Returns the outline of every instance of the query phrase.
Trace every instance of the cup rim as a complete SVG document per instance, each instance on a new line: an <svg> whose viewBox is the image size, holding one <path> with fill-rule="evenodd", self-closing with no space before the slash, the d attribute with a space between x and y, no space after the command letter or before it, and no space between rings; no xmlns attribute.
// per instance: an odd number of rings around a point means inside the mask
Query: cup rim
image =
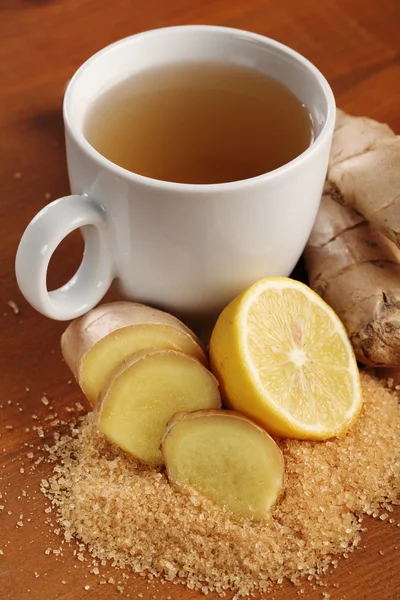
<svg viewBox="0 0 400 600"><path fill-rule="evenodd" d="M63 105L63 115L65 128L83 152L106 169L114 174L134 182L172 191L193 192L216 192L227 191L269 181L283 176L288 172L313 156L331 135L336 115L336 104L333 92L326 78L316 66L301 54L288 46L269 37L246 30L224 26L206 25L179 25L158 28L144 31L120 39L102 48L86 60L75 72L68 84L64 94ZM99 58L118 46L129 45L132 41L140 38L160 35L166 31L175 31L199 32L210 31L224 35L245 37L249 40L268 45L294 59L308 69L315 77L321 87L327 102L327 111L326 120L320 133L307 149L290 161L273 170L250 178L219 183L203 184L183 183L157 179L135 173L120 166L105 157L94 148L85 138L82 130L73 126L69 112L73 100L74 90L88 67Z"/></svg>

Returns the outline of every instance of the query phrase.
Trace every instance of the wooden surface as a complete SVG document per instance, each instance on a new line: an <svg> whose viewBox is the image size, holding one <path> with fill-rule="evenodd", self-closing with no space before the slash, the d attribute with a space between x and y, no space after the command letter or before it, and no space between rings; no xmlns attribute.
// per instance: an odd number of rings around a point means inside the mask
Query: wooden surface
<svg viewBox="0 0 400 600"><path fill-rule="evenodd" d="M65 162L61 105L64 87L76 68L95 51L115 40L144 29L184 23L213 23L249 29L280 40L304 54L324 72L331 84L341 107L355 113L363 113L387 122L400 133L400 0L205 0L0 0L0 366L1 380L0 403L0 504L5 507L0 513L0 595L3 600L41 600L84 598L112 599L121 597L113 585L98 586L96 578L65 548L63 557L45 554L46 547L57 548L59 541L46 524L45 502L38 489L40 480L50 473L51 465L41 462L32 473L32 464L43 452L36 447L52 439L53 432L65 430L65 426L45 421L45 439L40 439L34 427L51 412L39 401L44 391L51 400L51 411L66 420L72 417L66 408L83 399L60 356L59 339L64 325L44 318L27 305L17 288L14 273L14 258L18 241L27 223L48 200L69 193ZM340 564L336 572L327 578L330 587L313 590L308 584L302 597L290 585L274 590L271 596L276 600L292 600L303 597L315 600L329 593L332 600L393 600L400 598L400 566L399 562L400 528L368 519L361 549ZM126 594L131 598L158 599L190 600L202 596L178 586L153 584L149 587L143 579L130 577ZM72 236L58 252L51 269L50 282L56 286L68 279L78 263L81 249L80 236ZM20 312L16 315L8 304L9 300L17 302ZM27 452L34 452L34 460L27 457Z"/></svg>

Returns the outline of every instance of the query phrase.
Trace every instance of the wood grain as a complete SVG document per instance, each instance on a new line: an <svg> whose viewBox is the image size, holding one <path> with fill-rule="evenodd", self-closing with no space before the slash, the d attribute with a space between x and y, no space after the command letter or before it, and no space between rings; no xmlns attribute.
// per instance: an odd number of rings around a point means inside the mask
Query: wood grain
<svg viewBox="0 0 400 600"><path fill-rule="evenodd" d="M93 53L108 43L141 30L168 25L190 23L213 23L249 29L278 39L304 54L322 70L331 83L340 106L355 113L369 115L387 122L400 133L400 0L319 0L180 0L136 2L132 0L2 0L0 7L0 304L0 493L0 505L6 506L0 513L0 595L3 600L44 600L82 598L111 599L121 597L113 584L98 586L98 579L65 548L62 556L44 554L47 547L57 548L61 541L50 531L45 502L39 491L39 481L50 474L51 465L43 461L32 469L34 461L43 453L38 447L69 426L45 419L44 439L33 429L51 413L57 413L60 420L70 421L72 415L66 409L83 399L60 356L59 341L64 325L44 318L27 305L17 289L14 273L14 259L17 245L26 224L49 200L68 193L61 113L62 96L66 83L78 66ZM306 582L304 595L299 596L295 588L288 586L277 588L270 596L276 600L293 600L300 597L316 600L329 593L332 600L394 600L400 598L400 566L399 562L400 528L368 519L362 548L341 563L337 571L327 577L328 587L314 589ZM124 595L131 598L188 600L202 597L179 586L147 581L131 576ZM79 262L82 250L80 238L75 234L63 244L53 262L49 279L54 287L67 280ZM20 308L19 314L14 314L8 303L12 299ZM39 400L44 392L51 401L50 409ZM34 459L26 457L32 451Z"/></svg>

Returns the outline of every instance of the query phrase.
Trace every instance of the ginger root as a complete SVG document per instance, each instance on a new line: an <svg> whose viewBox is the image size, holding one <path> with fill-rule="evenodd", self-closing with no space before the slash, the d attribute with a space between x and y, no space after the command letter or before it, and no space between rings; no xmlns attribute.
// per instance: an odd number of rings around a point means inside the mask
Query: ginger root
<svg viewBox="0 0 400 600"><path fill-rule="evenodd" d="M305 257L310 285L336 312L346 328L353 346L357 359L364 364L372 366L400 366L400 269L398 248L376 230L357 212L335 202L337 191L327 183L315 224L305 251ZM346 141L342 140L340 144L334 144L332 161L340 155L339 146ZM354 190L359 184L359 180L362 176L359 172L354 178ZM380 125L373 125L370 127L380 130ZM349 127L355 125L354 121L350 121ZM355 140L352 149L356 150ZM365 194L362 181L361 188ZM372 173L369 178L374 179Z"/></svg>
<svg viewBox="0 0 400 600"><path fill-rule="evenodd" d="M365 117L355 117L338 110L335 131L333 139L327 178L334 189L334 198L340 203L354 208L400 248L400 138L387 125Z"/></svg>

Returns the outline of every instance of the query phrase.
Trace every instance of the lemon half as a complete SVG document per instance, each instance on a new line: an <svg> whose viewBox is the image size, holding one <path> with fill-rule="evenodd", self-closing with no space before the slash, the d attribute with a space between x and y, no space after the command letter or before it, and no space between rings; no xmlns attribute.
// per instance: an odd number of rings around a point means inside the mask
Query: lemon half
<svg viewBox="0 0 400 600"><path fill-rule="evenodd" d="M351 344L344 327L334 311L314 292L304 284L288 278L267 278L256 283L229 304L223 311L218 319L212 334L210 344L210 365L220 384L222 393L226 404L255 420L269 432L279 436L303 439L324 439L345 433L361 409L362 396L358 368Z"/></svg>

